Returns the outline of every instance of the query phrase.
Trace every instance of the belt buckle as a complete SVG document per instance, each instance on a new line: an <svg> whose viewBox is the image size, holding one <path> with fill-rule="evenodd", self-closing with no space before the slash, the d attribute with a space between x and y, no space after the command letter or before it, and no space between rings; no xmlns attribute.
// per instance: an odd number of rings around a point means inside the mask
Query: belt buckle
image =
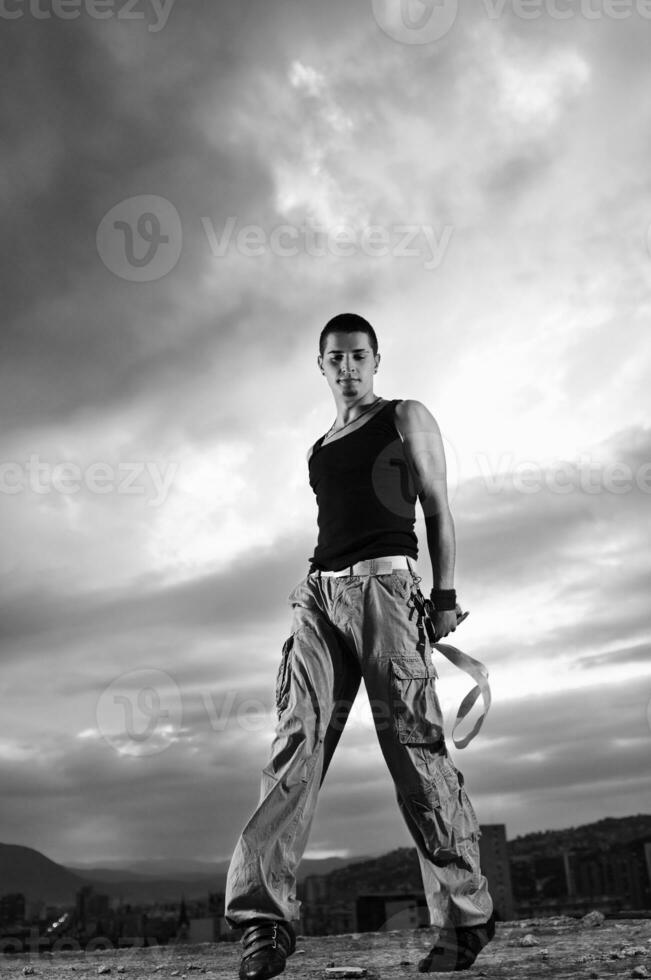
<svg viewBox="0 0 651 980"><path fill-rule="evenodd" d="M369 575L390 574L393 569L393 563L391 559L385 558L369 559Z"/></svg>

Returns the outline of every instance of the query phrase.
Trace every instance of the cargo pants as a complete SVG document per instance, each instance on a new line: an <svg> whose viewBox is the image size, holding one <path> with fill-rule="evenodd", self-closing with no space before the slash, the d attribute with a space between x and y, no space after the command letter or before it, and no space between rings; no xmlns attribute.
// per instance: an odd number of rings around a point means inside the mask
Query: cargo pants
<svg viewBox="0 0 651 980"><path fill-rule="evenodd" d="M366 687L379 744L395 786L398 806L416 845L431 925L444 928L478 925L487 921L494 906L479 863L479 825L460 772L453 763L446 748L441 709L435 686L437 675L423 625L412 598L419 580L410 568L380 575L324 577L313 571L291 592L288 600L293 608L292 633L284 644L276 681L277 722L268 762L262 771L258 806L242 830L231 860L226 882L225 919L232 928L241 928L254 919L299 920L301 902L296 899L296 872L306 847L319 793L362 679Z"/></svg>

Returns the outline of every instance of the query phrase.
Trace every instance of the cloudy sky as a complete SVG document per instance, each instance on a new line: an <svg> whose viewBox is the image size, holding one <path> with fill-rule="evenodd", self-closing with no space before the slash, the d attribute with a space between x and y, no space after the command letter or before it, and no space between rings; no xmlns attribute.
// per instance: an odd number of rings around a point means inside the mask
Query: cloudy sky
<svg viewBox="0 0 651 980"><path fill-rule="evenodd" d="M385 398L419 398L432 410L444 433L458 546L457 589L470 614L456 641L489 668L494 702L479 737L454 756L482 823L505 823L508 835L649 811L651 725L649 336L651 103L647 97L651 9L640 0L445 3L295 0L140 0L139 4L11 0L3 6L0 189L3 245L0 470L2 523L0 841L33 846L63 864L157 857L227 860L254 805L273 730L274 678L291 619L286 595L304 575L316 540L314 498L307 482L306 449L334 420L332 397L315 364L318 332L332 314L353 309L375 325L383 358L374 389ZM370 854L409 844L362 690L321 793L307 856ZM450 725L470 680L438 657L440 699ZM431 586L428 555L421 549L419 571Z"/></svg>

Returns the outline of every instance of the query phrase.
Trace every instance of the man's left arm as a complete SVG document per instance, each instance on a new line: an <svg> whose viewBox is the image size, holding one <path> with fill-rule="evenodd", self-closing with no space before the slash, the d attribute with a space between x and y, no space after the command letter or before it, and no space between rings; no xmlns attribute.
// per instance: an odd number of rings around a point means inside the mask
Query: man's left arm
<svg viewBox="0 0 651 980"><path fill-rule="evenodd" d="M430 555L434 589L453 589L456 548L454 525L448 502L446 461L442 438L438 424L427 408L417 400L406 400L396 406L396 425L402 440L406 458L425 519L428 549ZM436 641L457 629L457 610L437 611L433 622Z"/></svg>

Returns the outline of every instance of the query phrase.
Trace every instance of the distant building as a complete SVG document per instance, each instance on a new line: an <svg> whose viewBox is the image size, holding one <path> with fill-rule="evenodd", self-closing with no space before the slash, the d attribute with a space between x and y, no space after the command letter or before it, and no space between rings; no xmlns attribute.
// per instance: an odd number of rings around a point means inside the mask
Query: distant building
<svg viewBox="0 0 651 980"><path fill-rule="evenodd" d="M45 920L47 917L47 904L41 899L36 898L26 900L25 911L25 917L27 922L33 922L39 920Z"/></svg>
<svg viewBox="0 0 651 980"><path fill-rule="evenodd" d="M347 901L339 894L328 875L312 875L306 877L298 886L297 895L301 901L300 932L304 935L331 935L357 931L357 920L354 901Z"/></svg>
<svg viewBox="0 0 651 980"><path fill-rule="evenodd" d="M302 898L305 903L312 905L316 905L321 904L327 901L328 893L328 885L327 876L323 875L311 875L306 877L302 883Z"/></svg>
<svg viewBox="0 0 651 980"><path fill-rule="evenodd" d="M176 939L183 942L188 940L190 925L190 921L188 916L184 897L182 897L178 915L176 934Z"/></svg>
<svg viewBox="0 0 651 980"><path fill-rule="evenodd" d="M651 907L651 876L649 870L649 854L651 847L651 841L635 841L607 850L589 853L577 856L575 874L577 894L590 899L605 898L609 899L620 909L643 909Z"/></svg>
<svg viewBox="0 0 651 980"><path fill-rule="evenodd" d="M75 909L77 922L82 926L86 926L89 920L97 918L109 912L109 896L95 893L92 885L85 885L76 892Z"/></svg>
<svg viewBox="0 0 651 980"><path fill-rule="evenodd" d="M651 841L644 841L643 845L645 861L647 872L647 879L651 884Z"/></svg>
<svg viewBox="0 0 651 980"><path fill-rule="evenodd" d="M25 920L25 896L21 893L8 893L0 898L0 925L3 926L23 923Z"/></svg>
<svg viewBox="0 0 651 980"><path fill-rule="evenodd" d="M429 925L429 912L424 892L413 893L382 893L359 895L356 901L356 927L354 931L361 932L376 932L403 929L413 929Z"/></svg>
<svg viewBox="0 0 651 980"><path fill-rule="evenodd" d="M480 849L480 860L482 873L487 877L489 891L493 900L496 919L503 921L511 921L515 916L515 909L509 857L506 835L506 826L502 824L480 824L481 835L479 843Z"/></svg>
<svg viewBox="0 0 651 980"><path fill-rule="evenodd" d="M632 910L645 910L651 908L651 844L648 837L621 843L603 841L590 847L563 846L553 841L549 846L541 842L533 843L529 853L520 852L511 862L517 916L522 918L534 915L581 915L592 909L599 909L605 913Z"/></svg>

